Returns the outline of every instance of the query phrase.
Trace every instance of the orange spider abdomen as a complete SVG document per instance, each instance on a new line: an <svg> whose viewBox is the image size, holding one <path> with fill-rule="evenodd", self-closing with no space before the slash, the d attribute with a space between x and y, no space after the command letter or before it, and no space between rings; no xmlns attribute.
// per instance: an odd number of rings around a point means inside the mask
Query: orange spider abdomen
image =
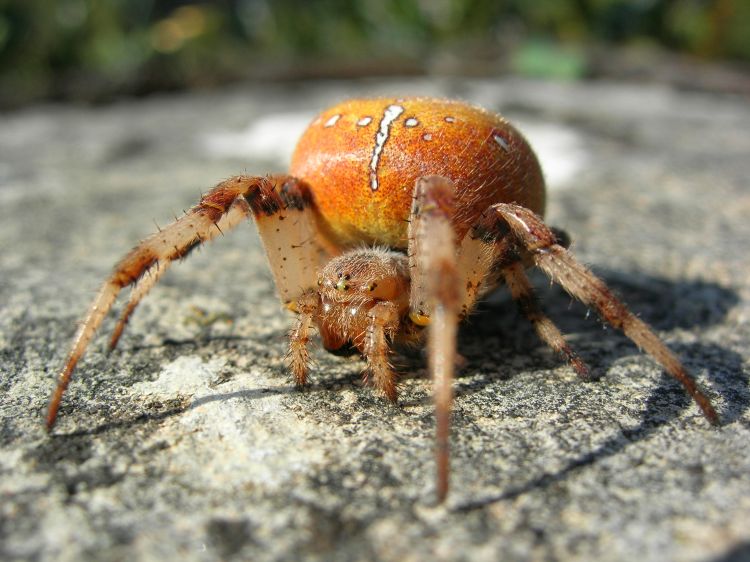
<svg viewBox="0 0 750 562"><path fill-rule="evenodd" d="M520 204L541 215L544 211L545 199L544 181L538 160L522 135L501 116L464 102L422 97L348 100L324 111L310 125L299 140L292 159L290 174L306 182L311 189L321 221L337 243L346 246L364 242L403 248L407 247L407 225L415 180L421 176L440 175L451 179L456 187L456 228L459 235L466 231L490 205L500 202Z"/></svg>

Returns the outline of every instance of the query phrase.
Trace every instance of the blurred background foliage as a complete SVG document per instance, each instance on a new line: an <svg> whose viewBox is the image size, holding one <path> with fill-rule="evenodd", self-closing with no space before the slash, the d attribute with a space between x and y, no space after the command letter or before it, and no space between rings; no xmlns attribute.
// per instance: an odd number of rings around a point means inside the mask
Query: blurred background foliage
<svg viewBox="0 0 750 562"><path fill-rule="evenodd" d="M211 86L238 79L291 80L304 78L415 74L494 75L509 73L573 79L586 77L648 74L656 61L720 61L744 68L750 63L750 0L219 0L212 2L165 0L0 0L0 107L11 107L41 99L107 100L120 95L137 95L157 91Z"/></svg>

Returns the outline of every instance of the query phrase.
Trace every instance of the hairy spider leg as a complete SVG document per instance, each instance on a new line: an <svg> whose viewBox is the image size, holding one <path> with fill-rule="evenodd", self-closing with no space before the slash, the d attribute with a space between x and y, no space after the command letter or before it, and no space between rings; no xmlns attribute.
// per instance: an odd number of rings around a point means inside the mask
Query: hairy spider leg
<svg viewBox="0 0 750 562"><path fill-rule="evenodd" d="M397 307L393 302L381 301L368 311L369 324L366 332L363 353L367 362L366 376L372 379L373 385L382 392L390 401L395 402L398 396L396 380L397 376L389 360L389 341L393 340L399 328L400 321Z"/></svg>
<svg viewBox="0 0 750 562"><path fill-rule="evenodd" d="M253 212L256 226L264 247L279 296L285 307L294 311L299 297L307 291L316 288L318 270L332 257L332 253L339 251L335 244L331 243L319 229L315 218L312 199L308 188L302 181L290 176L275 176L275 185L273 190L255 190L245 196Z"/></svg>
<svg viewBox="0 0 750 562"><path fill-rule="evenodd" d="M568 361L581 379L590 380L590 371L585 363L566 341L563 335L555 325L542 311L532 286L526 274L522 263L518 260L502 269L503 278L519 308L522 313L532 324L540 339L556 352Z"/></svg>
<svg viewBox="0 0 750 562"><path fill-rule="evenodd" d="M310 334L319 311L319 299L317 291L310 289L304 293L297 299L295 307L298 314L294 326L289 334L289 351L287 357L290 369L298 387L304 386L307 382L310 360L308 346L310 339Z"/></svg>
<svg viewBox="0 0 750 562"><path fill-rule="evenodd" d="M115 329L114 345L137 304L155 284L172 261L185 257L192 249L240 223L248 214L248 206L255 216L258 229L263 240L282 300L286 303L292 302L306 289L314 286L315 270L323 252L316 243L317 237L309 196L297 180L288 176L235 176L218 184L181 218L145 239L121 259L100 289L78 329L68 356L50 400L46 421L47 430L51 430L56 420L62 397L69 384L75 368L122 289L133 284L134 292ZM280 229L280 221L290 218L288 228ZM289 254L281 257L286 249Z"/></svg>
<svg viewBox="0 0 750 562"><path fill-rule="evenodd" d="M590 379L589 369L567 343L562 333L541 310L525 271L526 267L536 265L574 297L597 309L605 321L620 329L643 350L654 358L667 372L681 383L711 423L716 424L719 420L714 408L676 357L647 325L632 314L592 272L578 262L566 248L571 242L563 231L546 226L541 218L525 207L511 204L497 204L490 207L477 225L465 235L458 246L456 262L449 254L455 243L449 232L441 230L440 226L449 225L452 217L452 181L435 176L417 180L409 226L409 253L412 283L410 318L417 324L430 325L428 345L430 368L435 384L437 431L438 500L442 502L447 495L449 475L449 422L452 397L450 388L455 354L455 324L472 311L478 298L505 282L523 314L529 319L541 339L568 361L582 379ZM448 321L442 316L446 311L453 321Z"/></svg>
<svg viewBox="0 0 750 562"><path fill-rule="evenodd" d="M429 323L428 340L428 367L433 379L436 423L436 453L437 475L436 491L438 502L443 502L447 494L449 483L449 445L450 423L453 395L452 386L456 356L457 327L461 316L462 297L459 287L460 279L457 264L457 247L453 222L455 206L454 200L455 186L450 180L440 176L429 176L418 179L415 186L409 225L409 255L412 284L410 297L411 317L415 323L424 325Z"/></svg>
<svg viewBox="0 0 750 562"><path fill-rule="evenodd" d="M596 309L604 320L614 327L619 329L639 347L654 359L674 378L679 381L711 424L719 424L719 418L709 399L698 387L695 381L683 365L646 323L636 317L624 304L616 298L606 284L575 259L571 253L558 243L554 232L533 212L519 205L498 203L491 207L499 220L504 222L513 237L530 256L534 264L544 271L553 281L561 285L571 296Z"/></svg>
<svg viewBox="0 0 750 562"><path fill-rule="evenodd" d="M496 227L498 222L494 213L484 213L479 222L466 234L461 242L459 256L459 266L460 278L466 282L462 286L462 317L468 315L476 304L478 298L491 291L504 282L508 287L521 312L532 324L541 340L566 359L582 379L590 380L590 373L588 367L568 344L560 331L541 309L533 289L524 271L528 261L517 250L514 243L506 237L508 229L500 230ZM564 231L552 228L558 242L567 247L570 243L570 239Z"/></svg>
<svg viewBox="0 0 750 562"><path fill-rule="evenodd" d="M109 346L110 351L115 349L124 330L131 316L141 301L158 282L167 270L174 260L169 259L162 261L158 261L148 268L132 287L128 302L121 314L111 336ZM205 242L216 237L220 233L227 232L245 220L250 215L250 208L245 198L236 198L228 210L218 221L215 228L210 231L210 238L202 240ZM181 256L182 260L188 256L187 252Z"/></svg>

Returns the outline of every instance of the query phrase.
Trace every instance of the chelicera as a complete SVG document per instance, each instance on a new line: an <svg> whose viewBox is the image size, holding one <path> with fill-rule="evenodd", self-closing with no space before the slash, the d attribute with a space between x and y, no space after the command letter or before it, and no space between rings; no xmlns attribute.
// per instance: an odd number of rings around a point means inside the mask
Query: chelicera
<svg viewBox="0 0 750 562"><path fill-rule="evenodd" d="M504 283L542 340L567 360L583 380L589 378L589 370L538 305L525 271L535 265L576 298L596 309L605 321L618 328L682 384L711 423L719 423L714 408L675 355L645 323L632 314L592 272L578 262L568 250L568 236L544 224L545 186L538 160L523 136L502 116L462 102L430 98L352 99L327 109L311 123L298 142L288 174L232 177L213 188L181 218L141 242L119 261L97 295L77 333L51 400L46 422L50 430L75 367L122 289L132 287L130 298L117 323L109 345L114 348L132 312L173 261L252 216L258 228L282 303L297 315L289 342L289 363L296 385L306 385L309 370L308 343L315 328L325 348L335 353L354 348L366 358L366 379L392 402L398 399L397 374L388 362L391 345L427 343L429 370L433 379L437 425L437 497L442 502L448 491L449 461L449 428L458 323L474 309L477 300Z"/></svg>

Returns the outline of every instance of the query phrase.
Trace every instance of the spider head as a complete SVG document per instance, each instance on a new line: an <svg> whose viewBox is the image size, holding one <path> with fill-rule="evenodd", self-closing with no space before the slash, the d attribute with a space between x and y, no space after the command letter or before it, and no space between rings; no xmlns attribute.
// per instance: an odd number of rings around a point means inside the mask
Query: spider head
<svg viewBox="0 0 750 562"><path fill-rule="evenodd" d="M377 247L352 250L334 258L325 265L318 277L318 291L324 299L338 302L391 300L397 300L401 297L408 298L409 285L408 262L406 256L400 253Z"/></svg>

